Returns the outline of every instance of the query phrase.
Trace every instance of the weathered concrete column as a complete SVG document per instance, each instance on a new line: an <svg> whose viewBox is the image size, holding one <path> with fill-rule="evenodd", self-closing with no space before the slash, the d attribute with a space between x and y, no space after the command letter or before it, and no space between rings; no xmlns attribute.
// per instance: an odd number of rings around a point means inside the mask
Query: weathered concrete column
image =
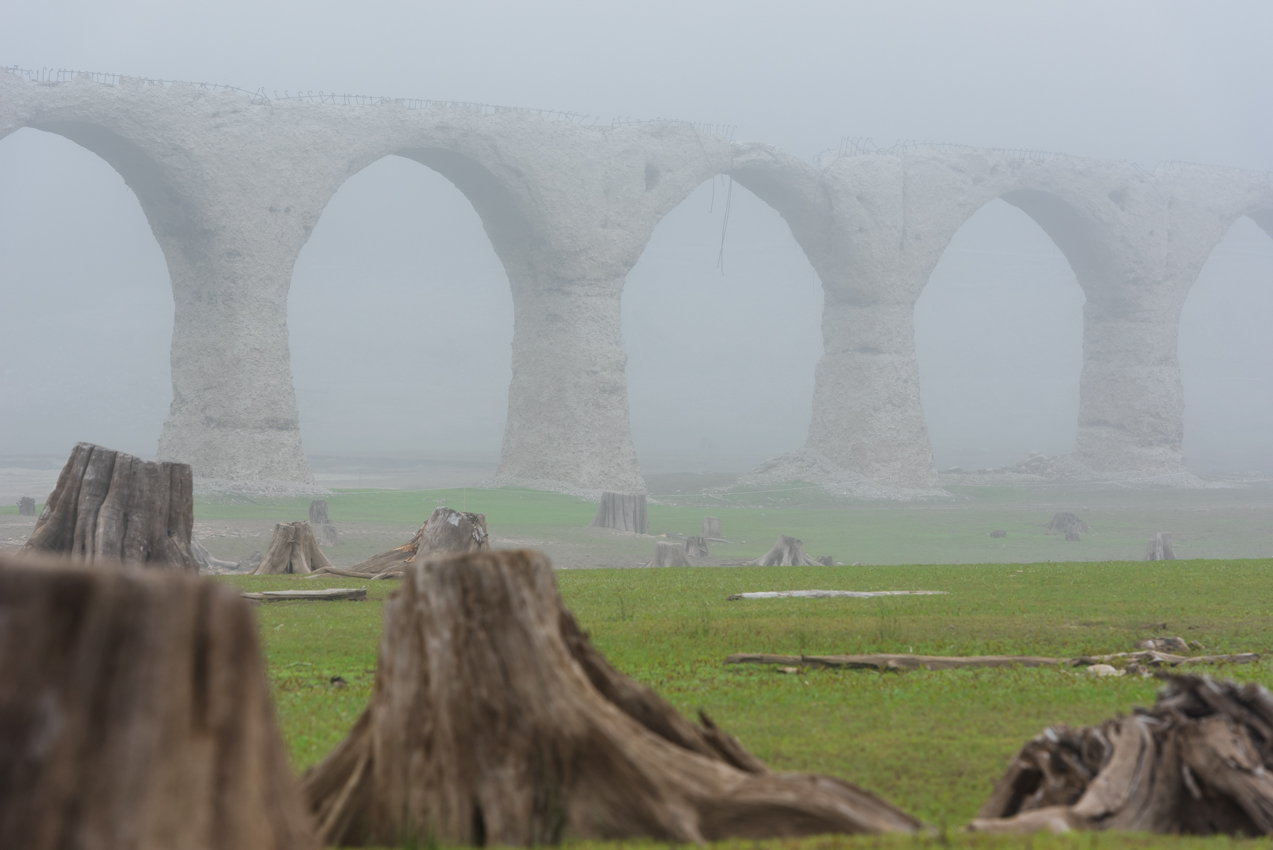
<svg viewBox="0 0 1273 850"><path fill-rule="evenodd" d="M234 481L272 480L305 483L314 481L303 450L291 370L287 323L287 298L294 263L304 239L279 232L301 229L279 225L294 216L292 211L260 209L256 215L247 205L238 207L232 226L186 237L166 235L161 238L172 281L175 309L171 365L173 400L160 437L158 458L190 463L197 476Z"/></svg>

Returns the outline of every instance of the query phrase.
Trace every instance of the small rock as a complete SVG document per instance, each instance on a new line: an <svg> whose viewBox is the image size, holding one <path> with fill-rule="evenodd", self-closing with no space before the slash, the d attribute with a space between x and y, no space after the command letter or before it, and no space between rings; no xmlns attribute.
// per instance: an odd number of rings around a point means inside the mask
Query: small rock
<svg viewBox="0 0 1273 850"><path fill-rule="evenodd" d="M781 666L776 668L776 672L783 674L798 674L799 668L795 667L785 666Z"/></svg>

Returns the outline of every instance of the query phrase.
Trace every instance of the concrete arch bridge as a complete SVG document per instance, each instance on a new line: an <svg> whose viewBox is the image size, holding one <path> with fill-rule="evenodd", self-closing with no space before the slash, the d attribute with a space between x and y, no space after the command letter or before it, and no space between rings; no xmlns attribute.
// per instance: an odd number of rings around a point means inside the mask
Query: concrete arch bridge
<svg viewBox="0 0 1273 850"><path fill-rule="evenodd" d="M1063 251L1086 295L1078 436L1072 461L1097 476L1142 477L1182 473L1183 399L1175 346L1182 305L1205 260L1233 222L1246 214L1273 236L1273 182L1269 174L1193 164L1146 170L1129 163L940 146L840 157L820 167L764 144L731 141L677 121L589 127L535 111L423 102L278 99L215 87L86 74L50 81L12 70L0 75L0 139L24 126L64 136L104 158L135 192L166 259L174 293L173 401L159 441L159 458L190 462L199 476L235 481L313 481L302 447L285 322L293 264L328 202L349 176L387 155L408 157L446 176L471 202L508 274L514 303L513 372L498 481L579 491L644 489L629 427L620 303L624 282L661 219L703 182L726 173L782 214L824 284L823 354L816 370L812 418L805 449L788 460L798 472L814 458L828 476L869 482L889 492L932 490L938 483L920 399L912 314L917 298L955 231L983 205L999 197L1031 215Z"/></svg>

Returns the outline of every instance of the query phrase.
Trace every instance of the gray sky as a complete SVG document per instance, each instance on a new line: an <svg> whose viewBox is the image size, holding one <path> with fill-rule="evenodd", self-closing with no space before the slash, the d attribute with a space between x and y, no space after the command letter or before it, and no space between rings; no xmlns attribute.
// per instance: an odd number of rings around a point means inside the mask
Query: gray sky
<svg viewBox="0 0 1273 850"><path fill-rule="evenodd" d="M1174 159L1273 170L1273 6L1266 3L454 3L23 3L0 0L0 64L108 71L279 90L322 90L551 107L611 117L669 117L738 125L737 138L770 142L807 158L849 135L1043 149L1145 163ZM504 275L468 203L445 180L415 164L390 158L353 177L331 203L296 267L289 320L303 434L309 452L493 458L498 451L507 391L511 304ZM130 192L106 165L65 140L27 130L0 141L0 453L65 453L76 439L90 439L151 456L170 397L167 361L172 305L163 259ZM807 429L813 365L819 355L820 284L779 217L736 185L722 273L717 269L722 207L707 184L668 216L630 277L624 303L632 423L645 469L741 469L800 444ZM916 316L923 396L939 466L1013 463L1030 450L1068 451L1076 417L1082 296L1056 247L1022 214L998 202L985 208L959 233L920 300ZM1273 240L1242 220L1213 257L1185 308L1180 341L1187 405L1186 453L1199 468L1273 467L1273 336L1263 330L1273 312ZM414 315L424 324L440 299L463 305L462 320L432 329L425 349L385 342L384 326ZM436 385L428 364L457 358L472 366L464 387Z"/></svg>

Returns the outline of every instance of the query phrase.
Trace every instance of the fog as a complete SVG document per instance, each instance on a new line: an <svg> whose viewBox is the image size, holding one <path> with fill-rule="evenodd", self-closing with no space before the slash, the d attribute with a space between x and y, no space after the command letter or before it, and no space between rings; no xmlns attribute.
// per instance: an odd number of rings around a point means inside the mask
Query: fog
<svg viewBox="0 0 1273 850"><path fill-rule="evenodd" d="M218 4L5 4L0 62L27 68L60 67L235 84L250 89L335 91L550 107L612 117L669 117L736 125L735 138L770 142L808 159L846 136L947 141L1154 163L1172 159L1273 171L1273 8L1265 4L1081 3L827 3L453 4ZM513 309L506 276L470 204L447 180L415 162L390 157L353 176L330 203L294 268L288 322L303 438L309 454L493 461L498 456L507 403ZM168 362L173 306L165 263L133 194L105 162L61 137L26 129L0 140L0 456L64 455L76 440L90 440L152 458L171 396ZM645 471L742 470L802 444L809 421L814 366L821 352L821 283L778 213L721 177L702 186L663 220L628 280L622 305L631 423ZM938 467L1014 464L1032 450L1060 455L1074 445L1081 363L1083 295L1064 257L1033 220L1003 202L991 202L959 230L917 302L915 320L922 396ZM1273 470L1273 239L1241 218L1209 260L1183 309L1180 336L1188 463L1198 471Z"/></svg>

